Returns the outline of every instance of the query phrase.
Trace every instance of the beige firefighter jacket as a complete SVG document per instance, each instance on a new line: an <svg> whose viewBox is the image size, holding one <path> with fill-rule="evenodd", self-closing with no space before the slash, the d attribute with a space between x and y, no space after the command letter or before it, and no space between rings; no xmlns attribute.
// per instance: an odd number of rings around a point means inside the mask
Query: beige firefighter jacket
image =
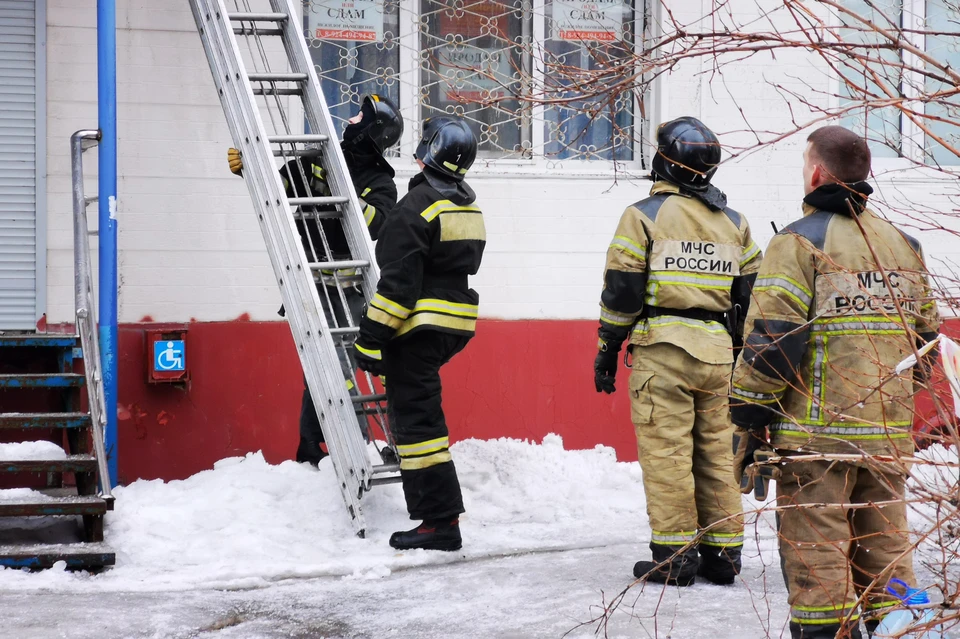
<svg viewBox="0 0 960 639"><path fill-rule="evenodd" d="M720 313L731 310L731 292L735 279L757 273L761 262L761 250L752 239L747 219L732 209L712 210L698 199L683 193L676 185L660 180L651 187L650 197L628 207L623 214L608 250L601 303L601 339L629 337L631 345L669 343L680 347L702 362L716 364L733 363L731 337L722 323L668 315L645 318L640 314L644 305L666 309L698 309Z"/></svg>
<svg viewBox="0 0 960 639"><path fill-rule="evenodd" d="M746 344L734 372L731 399L732 416L736 425L749 428L769 427L774 447L830 453L912 451L913 377L910 371L894 376L895 365L913 352L913 344L934 338L940 324L936 304L932 298L920 244L868 209L858 215L860 226L851 214L818 211L805 203L803 217L772 238L755 286L746 325Z"/></svg>

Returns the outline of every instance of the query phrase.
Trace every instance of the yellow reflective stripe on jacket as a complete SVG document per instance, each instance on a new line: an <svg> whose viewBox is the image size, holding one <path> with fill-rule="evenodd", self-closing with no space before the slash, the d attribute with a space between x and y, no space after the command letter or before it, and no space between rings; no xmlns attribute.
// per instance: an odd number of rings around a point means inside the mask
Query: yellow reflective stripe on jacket
<svg viewBox="0 0 960 639"><path fill-rule="evenodd" d="M312 164L312 170L313 176L321 180L325 180L325 172L322 166L314 164Z"/></svg>
<svg viewBox="0 0 960 639"><path fill-rule="evenodd" d="M652 271L649 276L650 285L660 285L683 286L715 290L729 290L733 281L733 276L711 275L682 271Z"/></svg>
<svg viewBox="0 0 960 639"><path fill-rule="evenodd" d="M735 383L731 387L731 397L737 399L744 401L745 403L760 404L772 404L777 402L782 394L786 390L785 386L777 391L768 393L753 391L742 387Z"/></svg>
<svg viewBox="0 0 960 639"><path fill-rule="evenodd" d="M380 350L373 350L364 348L357 344L354 344L355 348L361 353L373 359L378 360L382 360L382 354Z"/></svg>
<svg viewBox="0 0 960 639"><path fill-rule="evenodd" d="M432 222L440 214L446 212L470 212L479 213L481 212L478 207L470 205L457 205L448 200L439 200L423 211L420 215L428 222Z"/></svg>
<svg viewBox="0 0 960 639"><path fill-rule="evenodd" d="M601 311L600 318L602 322L616 326L625 327L632 326L636 319L638 314L628 315L615 312L601 306Z"/></svg>
<svg viewBox="0 0 960 639"><path fill-rule="evenodd" d="M397 453L402 457L406 456L421 455L436 452L445 449L449 447L449 437L442 437L412 444L400 445L397 446Z"/></svg>
<svg viewBox="0 0 960 639"><path fill-rule="evenodd" d="M400 470L418 470L427 468L444 463L453 461L450 451L444 451L422 457L408 458L400 458Z"/></svg>
<svg viewBox="0 0 960 639"><path fill-rule="evenodd" d="M797 422L777 421L770 424L768 429L773 433L778 433L784 436L809 438L815 436L834 436L845 440L892 439L912 437L912 421L891 422L886 425L867 423L833 422L830 426L805 420L798 420Z"/></svg>
<svg viewBox="0 0 960 639"><path fill-rule="evenodd" d="M881 316L845 316L837 318L821 319L812 321L811 333L826 333L830 335L852 335L856 334L875 335L903 334L907 331L900 322ZM915 319L908 317L908 322L912 327L915 323Z"/></svg>
<svg viewBox="0 0 960 639"><path fill-rule="evenodd" d="M742 546L744 543L744 537L743 533L727 533L705 532L701 535L700 543L705 545L724 548Z"/></svg>
<svg viewBox="0 0 960 639"><path fill-rule="evenodd" d="M445 313L466 317L477 318L479 310L478 305L470 304L458 303L437 299L422 299L418 300L412 312L416 313L424 311L429 311Z"/></svg>
<svg viewBox="0 0 960 639"><path fill-rule="evenodd" d="M813 300L812 292L806 287L794 279L783 275L777 275L760 278L756 281L752 291L755 294L766 291L774 292L778 291L787 295L803 307L803 313L807 312Z"/></svg>
<svg viewBox="0 0 960 639"><path fill-rule="evenodd" d="M616 235L610 245L610 248L616 248L622 250L628 254L640 260L646 260L646 249L638 245L629 238L621 235Z"/></svg>
<svg viewBox="0 0 960 639"><path fill-rule="evenodd" d="M453 302L440 299L422 299L417 301L409 316L398 331L397 335L403 335L418 327L429 326L440 328L445 328L460 332L471 333L475 332L479 309L478 305Z"/></svg>
<svg viewBox="0 0 960 639"><path fill-rule="evenodd" d="M366 205L364 212L364 217L366 225L369 226L371 225L375 217L376 213L376 208L371 205Z"/></svg>
<svg viewBox="0 0 960 639"><path fill-rule="evenodd" d="M663 545L669 545L684 546L693 542L696 538L696 531L652 531L651 542Z"/></svg>
<svg viewBox="0 0 960 639"><path fill-rule="evenodd" d="M367 187L361 192L360 196L361 198L367 196L372 190L371 188Z"/></svg>
<svg viewBox="0 0 960 639"><path fill-rule="evenodd" d="M741 268L751 261L760 254L761 251L759 247L755 242L751 240L751 244L747 247L743 249L743 254L739 264Z"/></svg>
<svg viewBox="0 0 960 639"><path fill-rule="evenodd" d="M835 606L791 606L791 620L796 623L807 625L822 625L842 623L846 620L858 620L860 616L856 609L856 601L845 605Z"/></svg>
<svg viewBox="0 0 960 639"><path fill-rule="evenodd" d="M425 312L412 315L409 319L404 322L402 326L398 331L397 336L402 335L407 333L416 328L423 326L431 326L441 328L445 328L461 332L474 333L476 330L476 318L467 318L455 317L448 315L436 313Z"/></svg>
<svg viewBox="0 0 960 639"><path fill-rule="evenodd" d="M370 303L371 306L376 307L401 319L405 319L410 315L411 310L387 298L379 293L376 293Z"/></svg>
<svg viewBox="0 0 960 639"><path fill-rule="evenodd" d="M674 316L658 316L658 317L646 319L639 323L634 330L635 333L647 333L650 329L671 326L680 325L705 331L709 333L727 333L726 328L717 322L704 322L704 321Z"/></svg>

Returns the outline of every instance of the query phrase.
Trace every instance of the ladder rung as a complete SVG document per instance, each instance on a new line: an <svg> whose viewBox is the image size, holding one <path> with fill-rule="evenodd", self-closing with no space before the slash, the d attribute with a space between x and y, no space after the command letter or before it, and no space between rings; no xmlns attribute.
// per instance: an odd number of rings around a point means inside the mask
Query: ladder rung
<svg viewBox="0 0 960 639"><path fill-rule="evenodd" d="M293 213L294 219L305 221L314 221L330 219L342 219L342 214L339 210L333 209L334 210L320 211L313 210L308 212L300 211L296 211Z"/></svg>
<svg viewBox="0 0 960 639"><path fill-rule="evenodd" d="M301 134L299 135L275 135L269 137L269 142L273 144L315 143L328 141L329 137L324 134Z"/></svg>
<svg viewBox="0 0 960 639"><path fill-rule="evenodd" d="M267 22L281 22L287 19L287 14L281 13L230 13L228 16L229 20L234 21Z"/></svg>
<svg viewBox="0 0 960 639"><path fill-rule="evenodd" d="M332 335L341 335L358 334L360 330L359 327L344 327L342 328L337 328L329 329L329 333Z"/></svg>
<svg viewBox="0 0 960 639"><path fill-rule="evenodd" d="M248 73L248 80L256 82L301 82L307 80L307 74L303 73Z"/></svg>
<svg viewBox="0 0 960 639"><path fill-rule="evenodd" d="M312 270L332 270L352 268L361 268L369 266L369 262L365 260L346 260L344 261L316 262L309 262L308 267Z"/></svg>
<svg viewBox="0 0 960 639"><path fill-rule="evenodd" d="M282 88L264 87L262 88L254 88L253 91L254 95L300 95L303 93L301 89L297 88Z"/></svg>
<svg viewBox="0 0 960 639"><path fill-rule="evenodd" d="M327 196L323 197L298 197L288 198L289 205L300 206L316 206L340 204L346 203L349 199L343 196Z"/></svg>
<svg viewBox="0 0 960 639"><path fill-rule="evenodd" d="M276 157L296 157L308 155L315 156L317 155L317 150L313 149L291 149L274 149L272 154Z"/></svg>
<svg viewBox="0 0 960 639"><path fill-rule="evenodd" d="M356 404L379 402L386 401L386 394L374 394L376 395L356 396L351 397L353 403Z"/></svg>

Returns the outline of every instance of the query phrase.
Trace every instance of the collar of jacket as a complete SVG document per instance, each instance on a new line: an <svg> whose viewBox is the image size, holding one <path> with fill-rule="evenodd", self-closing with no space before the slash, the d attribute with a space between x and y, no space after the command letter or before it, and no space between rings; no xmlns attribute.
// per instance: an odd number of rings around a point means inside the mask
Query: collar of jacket
<svg viewBox="0 0 960 639"><path fill-rule="evenodd" d="M681 190L680 187L670 182L663 180L657 180L652 186L650 190L650 196L667 193L683 195L685 197L690 197L690 194Z"/></svg>
<svg viewBox="0 0 960 639"><path fill-rule="evenodd" d="M689 189L685 189L673 183L663 180L657 180L650 189L650 196L665 193L676 194L685 197L694 198L700 201L713 211L718 211L722 210L726 207L727 201L726 196L717 188L710 184L704 191L694 191Z"/></svg>
<svg viewBox="0 0 960 639"><path fill-rule="evenodd" d="M868 197L874 192L870 185L863 181L854 183L842 184L837 183L827 184L819 187L804 197L803 211L806 216L818 210L849 215L852 207L853 211L858 214L863 212L866 208Z"/></svg>
<svg viewBox="0 0 960 639"><path fill-rule="evenodd" d="M393 168L383 156L377 153L362 153L357 151L352 145L341 142L341 148L344 154L345 159L349 167L354 170L375 168L387 174L392 178L396 176Z"/></svg>

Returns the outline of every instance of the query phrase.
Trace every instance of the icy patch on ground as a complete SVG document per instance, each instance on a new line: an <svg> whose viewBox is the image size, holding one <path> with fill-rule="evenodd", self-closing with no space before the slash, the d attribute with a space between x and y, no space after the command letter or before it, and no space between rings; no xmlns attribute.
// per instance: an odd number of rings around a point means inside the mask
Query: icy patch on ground
<svg viewBox="0 0 960 639"><path fill-rule="evenodd" d="M116 489L115 511L107 516L106 540L117 551L117 566L99 575L47 571L43 576L12 570L0 571L0 590L59 589L138 591L202 588L255 588L286 579L337 576L363 580L379 578L403 569L519 553L591 547L650 540L638 463L618 463L612 448L566 451L559 436L550 435L540 444L508 439L490 441L468 440L452 446L462 486L467 513L461 519L465 547L461 553L396 552L386 544L391 532L411 527L399 485L379 486L363 497L367 539L358 539L345 512L329 459L320 464L320 471L289 461L273 466L258 453L222 460L212 468L180 482L141 481Z"/></svg>
<svg viewBox="0 0 960 639"><path fill-rule="evenodd" d="M4 443L0 444L0 460L8 461L41 460L51 460L64 459L67 455L62 447L50 441L34 441L32 442Z"/></svg>

